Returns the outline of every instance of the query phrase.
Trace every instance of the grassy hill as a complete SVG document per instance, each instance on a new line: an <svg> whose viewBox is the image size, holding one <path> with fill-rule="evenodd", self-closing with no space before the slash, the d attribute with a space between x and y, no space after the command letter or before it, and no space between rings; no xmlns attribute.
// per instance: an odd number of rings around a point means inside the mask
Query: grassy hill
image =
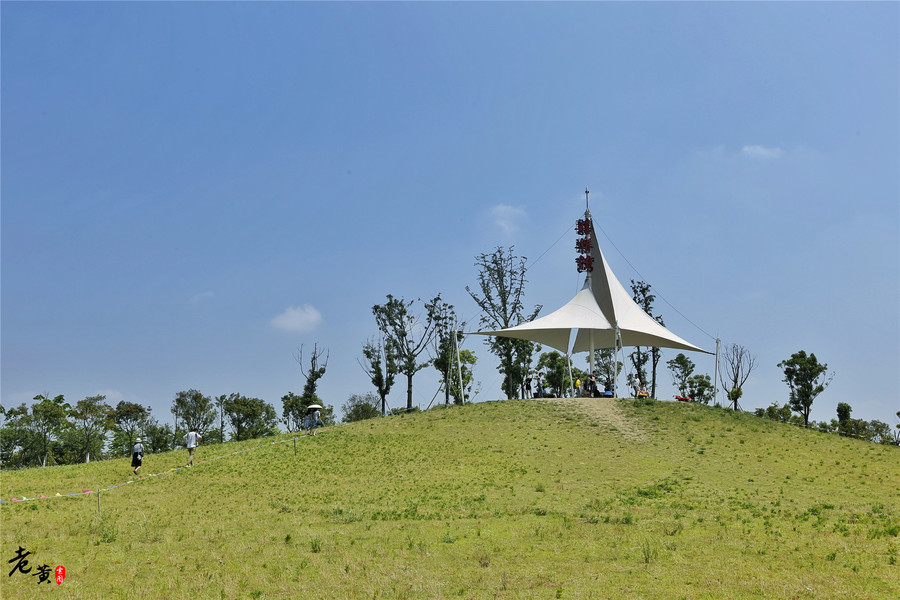
<svg viewBox="0 0 900 600"><path fill-rule="evenodd" d="M1 598L162 598L767 598L900 598L900 449L805 430L702 405L603 400L565 401L528 400L478 404L361 422L295 440L279 438L199 448L196 467L182 470L187 451L146 456L144 474L161 474L111 489L131 478L127 460L2 473L2 562L11 570L19 546L29 552L29 574L0 575ZM40 565L66 567L65 583L40 584L33 574ZM99 515L96 493L19 502L8 499L102 488Z"/></svg>

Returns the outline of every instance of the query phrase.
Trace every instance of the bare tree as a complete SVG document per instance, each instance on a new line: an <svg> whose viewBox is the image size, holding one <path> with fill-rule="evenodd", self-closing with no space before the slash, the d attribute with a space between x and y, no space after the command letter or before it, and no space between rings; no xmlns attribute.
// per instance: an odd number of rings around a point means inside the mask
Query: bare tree
<svg viewBox="0 0 900 600"><path fill-rule="evenodd" d="M303 348L302 344L294 358L301 368L301 373L304 377L306 381L302 397L307 405L315 403L319 400L316 394L317 381L325 374L330 353L327 349L319 351L315 342L312 354L309 358L309 367L307 370L303 364Z"/></svg>
<svg viewBox="0 0 900 600"><path fill-rule="evenodd" d="M756 365L756 357L752 356L745 347L733 343L725 347L721 357L719 368L719 374L722 380L722 385L734 410L741 410L738 401L743 394L742 389Z"/></svg>

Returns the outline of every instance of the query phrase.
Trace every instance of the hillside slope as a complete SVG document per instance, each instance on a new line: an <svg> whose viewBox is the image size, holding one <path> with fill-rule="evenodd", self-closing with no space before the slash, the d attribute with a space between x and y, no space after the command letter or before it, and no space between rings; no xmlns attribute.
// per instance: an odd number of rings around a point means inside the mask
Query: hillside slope
<svg viewBox="0 0 900 600"><path fill-rule="evenodd" d="M185 451L147 456L144 471L161 474L102 492L99 515L96 493L12 503L8 499L101 488L129 480L127 460L2 473L2 559L9 562L21 548L31 553L29 567L64 565L68 576L62 585L38 583L35 571L0 577L1 598L39 598L49 586L61 598L189 598L900 598L899 449L830 436L701 405L599 400L507 401L446 408L353 424L279 444L270 439L200 448L194 469L182 469Z"/></svg>

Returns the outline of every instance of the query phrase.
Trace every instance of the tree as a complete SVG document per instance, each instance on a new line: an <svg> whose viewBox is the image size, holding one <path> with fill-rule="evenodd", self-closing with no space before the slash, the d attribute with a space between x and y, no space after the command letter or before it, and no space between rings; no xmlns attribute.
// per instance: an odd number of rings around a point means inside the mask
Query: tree
<svg viewBox="0 0 900 600"><path fill-rule="evenodd" d="M667 364L674 378L676 387L677 387L681 396L692 397L688 393L688 381L691 377L696 364L682 353L680 353L673 359L668 361Z"/></svg>
<svg viewBox="0 0 900 600"><path fill-rule="evenodd" d="M709 375L704 374L702 375L693 375L686 381L686 396L697 402L701 402L708 405L715 397L715 390Z"/></svg>
<svg viewBox="0 0 900 600"><path fill-rule="evenodd" d="M342 407L342 411L344 415L343 420L345 423L365 420L379 416L379 397L371 392L361 396L356 394L351 395L348 400Z"/></svg>
<svg viewBox="0 0 900 600"><path fill-rule="evenodd" d="M463 337L461 330L465 330L466 322L458 323L452 305L442 303L435 310L440 312L432 344L433 355L432 364L441 375L441 380L445 393L445 404L449 404L454 379L458 388L459 384L459 375L461 366L457 360L457 352Z"/></svg>
<svg viewBox="0 0 900 600"><path fill-rule="evenodd" d="M569 376L569 364L565 356L555 350L550 352L546 352L541 354L536 368L544 373L544 381L545 387L549 387L553 389L557 397L566 397L567 393L572 387L572 381ZM575 372L579 370L573 368L573 377Z"/></svg>
<svg viewBox="0 0 900 600"><path fill-rule="evenodd" d="M312 404L322 404L316 393L317 383L325 374L330 353L327 349L319 350L316 343L311 354L308 369L304 368L303 363L303 345L299 349L295 359L301 367L301 373L306 381L301 398L301 402L304 408Z"/></svg>
<svg viewBox="0 0 900 600"><path fill-rule="evenodd" d="M113 411L114 432L112 446L114 453L118 455L129 455L135 443L146 423L151 411L150 407L144 407L139 404L120 400Z"/></svg>
<svg viewBox="0 0 900 600"><path fill-rule="evenodd" d="M219 419L218 442L221 443L225 441L225 403L228 398L228 396L224 394L215 397L215 403L219 413Z"/></svg>
<svg viewBox="0 0 900 600"><path fill-rule="evenodd" d="M595 359L595 367L598 377L598 382L608 382L613 383L617 381L618 376L622 370L623 364L617 360L615 349L611 348L595 349L594 353ZM588 357L586 362L590 363L590 358Z"/></svg>
<svg viewBox="0 0 900 600"><path fill-rule="evenodd" d="M477 358L473 352L469 350L459 350L459 370L462 375L462 389L460 389L460 382L458 377L451 377L449 386L450 394L453 398L455 404L464 404L467 398L472 398L472 393L473 373L470 365L477 363Z"/></svg>
<svg viewBox="0 0 900 600"><path fill-rule="evenodd" d="M34 398L36 402L31 408L31 426L36 438L39 455L41 459L41 465L45 467L50 456L51 444L66 430L73 426L67 419L71 407L65 400L63 395L59 395L51 399L43 395L39 395Z"/></svg>
<svg viewBox="0 0 900 600"><path fill-rule="evenodd" d="M282 421L284 422L288 432L293 432L300 431L302 422L305 414L305 408L302 397L296 395L292 392L289 392L281 398L283 405Z"/></svg>
<svg viewBox="0 0 900 600"><path fill-rule="evenodd" d="M847 424L850 419L850 415L852 411L851 405L842 402L837 404L838 429L843 433L847 433Z"/></svg>
<svg viewBox="0 0 900 600"><path fill-rule="evenodd" d="M807 355L805 351L801 350L791 355L789 359L780 362L777 366L784 371L784 382L788 384L790 391L789 399L791 408L802 415L804 426L808 425L810 409L815 398L825 390L833 378L834 374L827 374L827 364L819 363L814 353Z"/></svg>
<svg viewBox="0 0 900 600"><path fill-rule="evenodd" d="M786 404L780 407L778 406L777 402L773 402L770 406L764 409L760 408L755 409L754 415L786 423L792 422L792 415L790 406Z"/></svg>
<svg viewBox="0 0 900 600"><path fill-rule="evenodd" d="M144 434L142 442L145 448L148 453L156 453L163 452L170 449L170 442L176 435L172 428L169 424L160 425L156 418L148 416L143 424L144 430Z"/></svg>
<svg viewBox="0 0 900 600"><path fill-rule="evenodd" d="M894 445L900 446L900 422L896 426L897 431L893 432ZM896 414L898 420L900 420L900 410Z"/></svg>
<svg viewBox="0 0 900 600"><path fill-rule="evenodd" d="M105 402L106 396L101 395L87 397L77 402L75 408L71 411L71 415L74 419L79 441L86 463L90 463L90 457L92 453L97 457L102 451L106 434L114 422L114 410Z"/></svg>
<svg viewBox="0 0 900 600"><path fill-rule="evenodd" d="M258 398L249 398L237 393L231 393L223 403L223 408L233 429L233 440L242 441L277 434L277 413L271 405Z"/></svg>
<svg viewBox="0 0 900 600"><path fill-rule="evenodd" d="M411 313L410 309L415 302L395 298L388 293L386 303L382 305L375 305L372 309L379 329L386 339L390 340L391 348L395 351L398 370L407 377L407 410L412 410L413 401L413 377L415 373L429 365L430 359L419 363L419 357L431 343L444 317L446 303L442 301L439 295L424 304L425 310L424 319Z"/></svg>
<svg viewBox="0 0 900 600"><path fill-rule="evenodd" d="M381 405L381 413L383 417L386 413L386 398L395 381L395 377L399 370L396 353L392 346L390 339L381 336L374 342L370 340L363 345L364 361L358 361L366 374L376 389Z"/></svg>
<svg viewBox="0 0 900 600"><path fill-rule="evenodd" d="M640 383L646 385L647 380L644 368L647 362L651 362L651 382L650 396L656 399L656 381L657 367L661 357L661 351L659 347L650 347L648 352L642 352L641 347L637 346L631 356L633 365L638 374ZM633 294L633 300L650 316L660 324L664 326L663 318L652 313L655 295L650 293L651 286L645 282L631 280L631 286Z"/></svg>
<svg viewBox="0 0 900 600"><path fill-rule="evenodd" d="M742 389L756 365L756 358L744 347L733 343L726 346L721 356L722 359L719 364L719 373L726 395L734 410L740 410L738 402L743 393Z"/></svg>
<svg viewBox="0 0 900 600"><path fill-rule="evenodd" d="M511 246L507 250L498 246L492 254L482 254L476 257L475 266L479 268L478 279L479 296L467 285L466 290L482 310L480 323L483 328L497 330L515 326L535 319L542 308L538 304L530 314L525 314L524 295L526 267L524 257L516 257ZM524 396L524 381L530 367L533 354L539 346L529 341L495 336L490 336L486 343L499 360L498 370L505 375L502 387L508 399Z"/></svg>
<svg viewBox="0 0 900 600"><path fill-rule="evenodd" d="M176 396L171 409L175 419L176 429L175 433L176 439L179 432L196 429L202 433L208 431L213 425L217 416L214 402L211 398L192 388L191 390L178 392Z"/></svg>
<svg viewBox="0 0 900 600"><path fill-rule="evenodd" d="M33 443L35 439L31 430L31 416L27 405L23 402L19 407L11 408L3 412L4 423L0 431L0 456L4 468L15 468L29 465L32 460L36 460L37 454L36 444Z"/></svg>

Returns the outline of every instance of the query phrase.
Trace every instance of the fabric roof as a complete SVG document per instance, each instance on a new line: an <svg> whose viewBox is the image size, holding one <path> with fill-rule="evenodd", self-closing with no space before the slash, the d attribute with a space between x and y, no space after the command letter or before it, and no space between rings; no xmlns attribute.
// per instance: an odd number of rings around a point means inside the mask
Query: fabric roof
<svg viewBox="0 0 900 600"><path fill-rule="evenodd" d="M482 335L489 335L527 340L549 346L565 353L569 353L571 332L576 329L590 342L589 334L595 335L596 347L603 347L601 343L607 343L612 347L615 337L614 330L598 305L590 288L588 279L585 285L572 300L556 311L527 323L497 331L477 332ZM581 351L576 343L576 352Z"/></svg>
<svg viewBox="0 0 900 600"><path fill-rule="evenodd" d="M604 315L613 327L618 327L620 333L622 346L653 346L701 352L713 354L688 342L671 332L646 313L632 298L613 273L600 249L592 219L591 221L591 255L593 259L593 271L590 275L592 289L597 302ZM576 352L579 347L579 339L583 338L580 333L576 341ZM594 347L614 347L610 344ZM585 343L582 339L581 347L585 349ZM585 216L590 217L589 210Z"/></svg>
<svg viewBox="0 0 900 600"><path fill-rule="evenodd" d="M614 275L600 249L592 219L590 222L591 255L593 260L593 271L588 273L583 287L574 298L561 308L545 316L517 326L495 331L475 332L481 335L491 335L533 341L569 354L571 331L578 330L571 353L589 352L593 349L616 348L616 328L621 340L621 346L653 346L714 354L688 342L671 332L646 313L633 299ZM590 219L590 211L585 211L585 217Z"/></svg>

